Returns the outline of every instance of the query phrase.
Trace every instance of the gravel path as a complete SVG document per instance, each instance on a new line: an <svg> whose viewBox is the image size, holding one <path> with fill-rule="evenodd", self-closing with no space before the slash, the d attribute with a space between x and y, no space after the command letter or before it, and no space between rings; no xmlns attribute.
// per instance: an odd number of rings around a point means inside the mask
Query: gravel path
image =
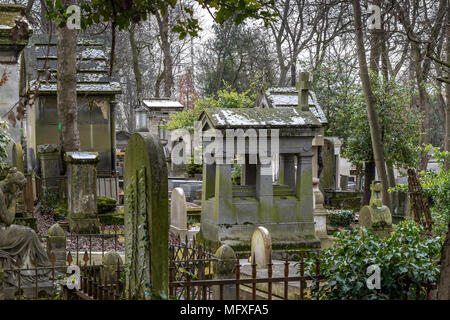
<svg viewBox="0 0 450 320"><path fill-rule="evenodd" d="M105 235L111 234L111 237L105 237L103 242L101 236L88 236L80 235L78 238L78 251L86 251L101 252L103 248L105 252L116 249L118 251L124 251L125 245L124 237L120 234L124 234L124 226L119 225L117 229L117 242L114 237L114 226L105 226ZM47 236L48 229L56 222L51 211L38 204L35 208L35 215L37 219L37 225L38 235L43 236ZM75 236L70 233L66 232L67 242L66 247L68 251L75 252L77 248L77 241Z"/></svg>

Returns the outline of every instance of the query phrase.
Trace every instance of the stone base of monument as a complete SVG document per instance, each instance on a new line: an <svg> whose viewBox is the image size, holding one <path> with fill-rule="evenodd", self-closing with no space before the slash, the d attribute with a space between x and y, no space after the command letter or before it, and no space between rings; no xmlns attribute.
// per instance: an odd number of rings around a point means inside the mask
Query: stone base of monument
<svg viewBox="0 0 450 320"><path fill-rule="evenodd" d="M225 225L210 223L206 221L202 221L200 229L201 233L200 237L207 239L215 239L214 241L218 246L226 244L230 246L237 252L246 251L250 252L251 238L255 227L262 226L268 229L272 238L272 246L274 251L279 250L281 251L320 248L321 244L320 240L315 236L314 223L285 223L263 224L255 226L254 224Z"/></svg>
<svg viewBox="0 0 450 320"><path fill-rule="evenodd" d="M349 190L345 191L341 190L341 191L337 190L325 189L324 192L325 203L324 201L325 206L334 208L345 209L350 209L358 212L361 207L363 193L360 191L351 191Z"/></svg>
<svg viewBox="0 0 450 320"><path fill-rule="evenodd" d="M97 233L99 232L99 225L100 223L98 218L78 218L70 217L70 214L67 220L69 223L69 228L71 232L75 232L75 231L78 225L79 232L80 234Z"/></svg>
<svg viewBox="0 0 450 320"><path fill-rule="evenodd" d="M178 237L178 235L183 243L184 243L187 235L187 237L189 241L194 238L199 231L200 231L199 228L187 229L181 229L176 227L172 225L170 225L170 233L171 233Z"/></svg>
<svg viewBox="0 0 450 320"><path fill-rule="evenodd" d="M38 282L38 298L43 297L51 296L54 292L54 287L51 281L46 281L44 282ZM16 286L9 286L4 283L3 292L3 300L14 300L19 294L19 288ZM22 285L21 288L21 295L19 296L29 299L36 299L36 285ZM1 295L0 300L2 300Z"/></svg>

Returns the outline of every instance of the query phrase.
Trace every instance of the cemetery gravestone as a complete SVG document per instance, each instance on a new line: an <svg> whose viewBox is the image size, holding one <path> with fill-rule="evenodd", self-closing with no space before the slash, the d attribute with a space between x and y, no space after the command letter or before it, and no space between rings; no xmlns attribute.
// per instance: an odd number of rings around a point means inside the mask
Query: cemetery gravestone
<svg viewBox="0 0 450 320"><path fill-rule="evenodd" d="M213 276L214 280L233 279L235 276L236 261L237 257L234 251L229 245L223 245L218 248L215 254L216 260L213 265ZM232 300L236 299L236 286L233 284L227 284L223 286L223 293L222 300ZM213 299L218 301L221 297L220 296L219 286L213 286Z"/></svg>
<svg viewBox="0 0 450 320"><path fill-rule="evenodd" d="M24 173L24 169L23 152L22 145L19 143L14 143L12 151L12 161L13 167L16 167L20 172Z"/></svg>
<svg viewBox="0 0 450 320"><path fill-rule="evenodd" d="M55 257L56 263L55 261L55 266L66 266L66 237L64 231L58 223L56 223L50 227L48 231L47 244L47 253L50 258L52 253Z"/></svg>
<svg viewBox="0 0 450 320"><path fill-rule="evenodd" d="M171 216L170 230L177 235L179 235L182 240L186 237L187 233L187 216L186 201L185 194L183 189L178 187L172 190L171 199L171 213L170 218Z"/></svg>
<svg viewBox="0 0 450 320"><path fill-rule="evenodd" d="M381 190L382 186L379 181L373 181L371 185L371 192L370 205L362 207L359 216L359 224L366 227L372 229L376 233L381 236L386 236L392 229L392 218L390 210L386 205L382 205Z"/></svg>
<svg viewBox="0 0 450 320"><path fill-rule="evenodd" d="M127 265L126 280L126 288L128 296L135 299L146 299L146 288L150 287L152 299L166 298L168 293L169 272L168 241L169 228L168 205L168 179L166 161L163 149L158 137L146 132L140 132L132 135L129 140L126 151L124 169L125 205L125 261Z"/></svg>
<svg viewBox="0 0 450 320"><path fill-rule="evenodd" d="M78 226L80 233L97 233L99 230L99 220L97 214L97 173L98 153L94 152L67 152L64 159L67 163L67 186L68 192L67 196L69 229L72 231Z"/></svg>
<svg viewBox="0 0 450 320"><path fill-rule="evenodd" d="M116 251L112 250L108 252L103 256L102 261L103 266L101 274L103 284L104 283L106 279L106 283L116 283L118 279L117 278L117 271L123 264L122 260L120 256Z"/></svg>
<svg viewBox="0 0 450 320"><path fill-rule="evenodd" d="M262 269L266 269L268 264L271 263L272 253L272 240L268 230L264 227L260 227L256 228L252 235L251 244L251 257L256 260L251 262L256 264L258 268Z"/></svg>
<svg viewBox="0 0 450 320"><path fill-rule="evenodd" d="M37 145L37 152L39 156L40 161L41 173L42 184L44 196L58 195L59 180L60 174L60 159L57 145L50 144Z"/></svg>

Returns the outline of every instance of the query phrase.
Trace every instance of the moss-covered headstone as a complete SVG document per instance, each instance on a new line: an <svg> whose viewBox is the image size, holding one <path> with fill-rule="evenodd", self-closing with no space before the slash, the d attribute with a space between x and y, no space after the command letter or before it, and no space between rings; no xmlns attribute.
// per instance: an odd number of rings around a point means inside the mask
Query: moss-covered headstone
<svg viewBox="0 0 450 320"><path fill-rule="evenodd" d="M44 198L50 198L54 196L59 194L59 188L60 166L60 158L59 153L58 146L54 144L43 144L37 146L37 151L40 161L41 173L42 185L44 196Z"/></svg>
<svg viewBox="0 0 450 320"><path fill-rule="evenodd" d="M66 266L66 238L65 233L61 226L57 223L50 227L48 231L47 244L47 253L50 259L52 254L55 259L55 266Z"/></svg>
<svg viewBox="0 0 450 320"><path fill-rule="evenodd" d="M124 169L125 205L125 262L127 266L126 279L126 286L128 297L135 299L163 299L167 297L168 293L169 270L168 243L169 225L168 220L168 182L167 167L163 149L158 137L149 133L141 132L132 135L129 140L126 151Z"/></svg>
<svg viewBox="0 0 450 320"><path fill-rule="evenodd" d="M371 185L371 192L370 205L362 207L359 216L359 224L366 227L371 229L377 234L382 237L387 236L392 230L392 218L389 207L382 204L382 200L381 196L382 186L379 181L373 181Z"/></svg>

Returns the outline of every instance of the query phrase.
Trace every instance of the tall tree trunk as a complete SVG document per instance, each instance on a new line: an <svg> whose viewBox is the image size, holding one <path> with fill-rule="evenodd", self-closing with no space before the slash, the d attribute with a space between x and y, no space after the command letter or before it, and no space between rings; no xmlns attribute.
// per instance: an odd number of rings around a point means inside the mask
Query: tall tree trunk
<svg viewBox="0 0 450 320"><path fill-rule="evenodd" d="M382 185L382 189L383 203L389 207L390 207L390 199L387 191L388 187L388 182L385 165L384 149L383 146L381 132L376 111L376 102L372 91L368 68L366 59L362 29L361 15L361 9L359 0L352 0L352 3L354 11L354 17L356 41L356 46L360 70L360 76L366 103L367 114L370 128L373 152L375 163ZM369 181L365 181L366 185Z"/></svg>
<svg viewBox="0 0 450 320"><path fill-rule="evenodd" d="M57 75L57 105L59 121L61 126L62 152L76 151L80 151L80 137L77 122L78 111L77 108L77 76L76 59L77 37L77 30L71 30L66 27L62 28L58 28L58 33L57 46L58 52ZM64 0L63 2L66 6L77 3L74 0Z"/></svg>
<svg viewBox="0 0 450 320"><path fill-rule="evenodd" d="M142 102L142 94L143 90L142 79L142 74L139 67L139 51L135 39L135 30L136 24L132 23L129 29L129 34L130 46L132 53L132 60L133 70L135 78L136 84L136 99L138 103ZM131 128L132 132L135 132L136 128L135 109L135 105L131 105L130 108L131 120L132 118L131 124Z"/></svg>
<svg viewBox="0 0 450 320"><path fill-rule="evenodd" d="M51 22L46 18L47 10L46 0L40 0L40 25L42 29L43 32L48 33L50 32L50 24Z"/></svg>
<svg viewBox="0 0 450 320"><path fill-rule="evenodd" d="M445 83L446 97L445 120L445 133L444 142L445 150L450 152L450 83ZM447 7L446 26L446 57L447 63L450 63L450 6ZM447 161L446 167L448 171L450 168L450 161Z"/></svg>
<svg viewBox="0 0 450 320"><path fill-rule="evenodd" d="M438 299L443 300L450 300L450 222L448 228L446 239L443 245L442 249L441 260L440 277L438 285ZM445 137L445 147L446 151L450 151L450 84L446 83L446 114ZM446 58L447 62L450 62L450 6L447 6L446 29ZM447 160L446 167L448 171L449 169L450 163Z"/></svg>
<svg viewBox="0 0 450 320"><path fill-rule="evenodd" d="M438 284L438 300L450 300L450 224L449 222L447 236L442 248L441 257L441 261L440 278Z"/></svg>
<svg viewBox="0 0 450 320"><path fill-rule="evenodd" d="M428 98L425 86L425 81L426 79L422 65L423 57L421 57L421 51L419 45L415 42L411 42L411 52L413 60L415 64L416 83L418 87L418 103L419 109L422 114L423 118L421 128L421 132L425 134L422 137L421 144L428 144L429 140L428 128L429 124L428 102ZM420 165L420 169L425 171L428 163L428 158L426 154L421 156Z"/></svg>
<svg viewBox="0 0 450 320"><path fill-rule="evenodd" d="M296 66L296 60L295 58L293 62L292 62L290 70L291 70L291 86L295 87L296 85L296 79L297 81L296 77L297 73Z"/></svg>
<svg viewBox="0 0 450 320"><path fill-rule="evenodd" d="M159 31L161 39L161 48L163 52L164 76L164 93L165 97L170 97L172 93L173 83L173 63L171 53L171 49L169 35L169 10L168 8L162 17L158 12L156 16L159 28Z"/></svg>
<svg viewBox="0 0 450 320"><path fill-rule="evenodd" d="M364 186L363 201L363 205L369 205L371 195L370 182L374 180L375 178L375 168L376 170L375 163L372 161L367 161L366 163L365 161L364 176Z"/></svg>

